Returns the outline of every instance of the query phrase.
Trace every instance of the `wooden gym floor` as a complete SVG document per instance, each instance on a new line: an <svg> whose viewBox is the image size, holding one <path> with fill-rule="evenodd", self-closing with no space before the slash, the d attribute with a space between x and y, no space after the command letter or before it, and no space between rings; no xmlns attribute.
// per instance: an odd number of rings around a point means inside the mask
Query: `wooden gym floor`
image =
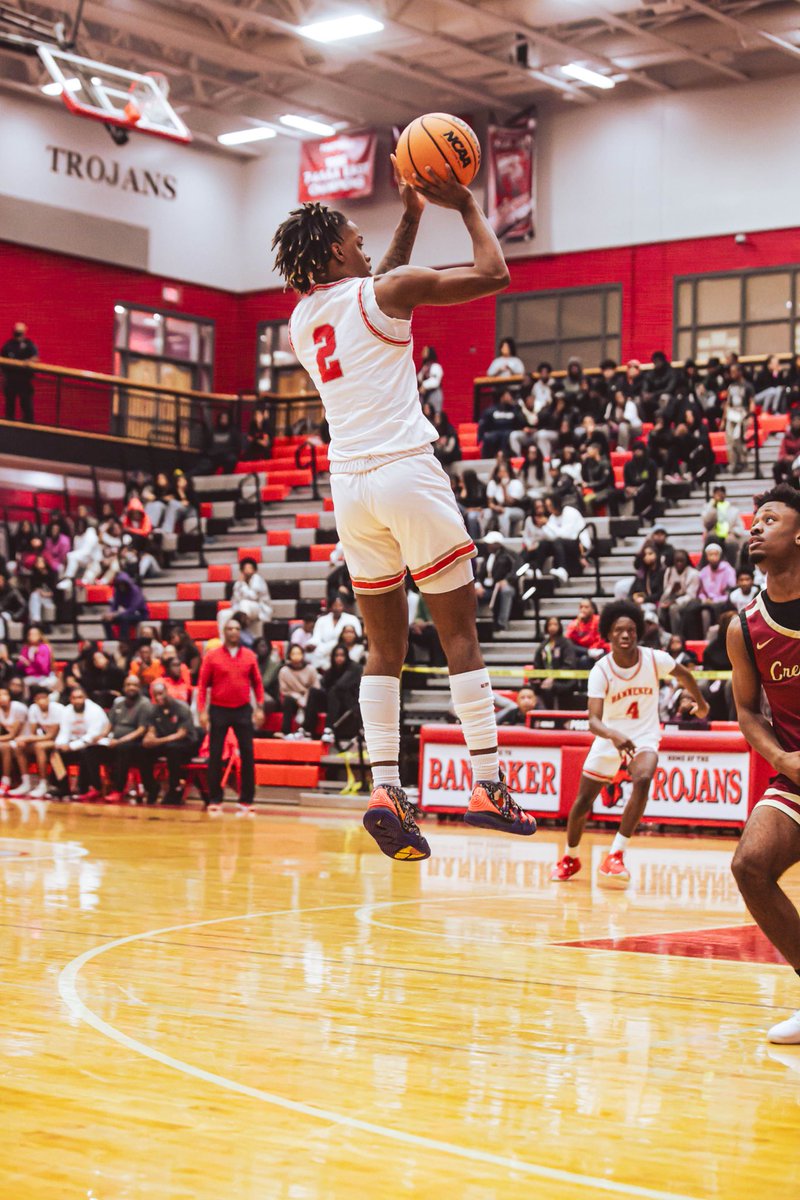
<svg viewBox="0 0 800 1200"><path fill-rule="evenodd" d="M2 1150L1 1200L353 1200L643 1197L796 1200L799 1193L800 1048L769 1047L763 1030L800 1004L800 981L752 933L729 873L732 840L641 837L630 857L635 886L626 894L598 891L588 875L558 889L546 879L562 837L543 830L530 842L429 824L434 859L420 866L391 863L377 852L354 816L271 814L253 821L128 810L93 815L53 808L46 815L14 808L0 824L2 907ZM592 837L587 856L596 867L606 837Z"/></svg>

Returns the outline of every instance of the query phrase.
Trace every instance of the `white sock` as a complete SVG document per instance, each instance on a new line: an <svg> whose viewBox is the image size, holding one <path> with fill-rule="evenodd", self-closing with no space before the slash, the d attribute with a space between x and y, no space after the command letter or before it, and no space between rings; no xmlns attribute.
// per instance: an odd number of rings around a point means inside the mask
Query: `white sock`
<svg viewBox="0 0 800 1200"><path fill-rule="evenodd" d="M0 781L3 786L10 786L11 781L9 777L4 775Z"/></svg>
<svg viewBox="0 0 800 1200"><path fill-rule="evenodd" d="M361 679L359 699L374 786L387 785L400 786L399 761L400 733L400 685L398 677L367 675Z"/></svg>
<svg viewBox="0 0 800 1200"><path fill-rule="evenodd" d="M616 853L625 850L631 838L625 836L620 833L617 833L611 847L611 853Z"/></svg>
<svg viewBox="0 0 800 1200"><path fill-rule="evenodd" d="M566 855L573 858L577 857L578 853L579 845L572 846L568 842L566 850Z"/></svg>
<svg viewBox="0 0 800 1200"><path fill-rule="evenodd" d="M498 738L492 691L488 671L485 667L479 670L449 676L450 688L455 710L463 729L465 739L470 755L474 785L478 781L493 782L499 780L499 763Z"/></svg>

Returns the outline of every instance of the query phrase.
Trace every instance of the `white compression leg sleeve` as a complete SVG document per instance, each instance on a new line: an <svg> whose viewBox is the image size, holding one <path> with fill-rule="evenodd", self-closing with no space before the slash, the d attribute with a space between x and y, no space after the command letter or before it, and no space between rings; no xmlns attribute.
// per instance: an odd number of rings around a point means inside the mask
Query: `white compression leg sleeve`
<svg viewBox="0 0 800 1200"><path fill-rule="evenodd" d="M499 765L498 738L492 690L488 670L482 669L449 677L454 708L463 728L465 739L470 755L474 784L479 781L494 782L499 779Z"/></svg>
<svg viewBox="0 0 800 1200"><path fill-rule="evenodd" d="M400 686L399 679L392 677L369 675L362 677L359 698L374 787L382 784L400 786L399 761L400 733Z"/></svg>

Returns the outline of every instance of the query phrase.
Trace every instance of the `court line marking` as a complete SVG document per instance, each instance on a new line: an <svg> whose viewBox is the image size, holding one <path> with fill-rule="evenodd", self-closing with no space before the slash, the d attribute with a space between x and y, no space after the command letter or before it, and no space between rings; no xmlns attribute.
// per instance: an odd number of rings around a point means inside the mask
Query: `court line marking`
<svg viewBox="0 0 800 1200"><path fill-rule="evenodd" d="M201 1081L300 1115L420 1149L428 1150L560 1183L647 1200L700 1200L684 1193L668 1192L549 1167L392 1128L287 1098L237 1081L176 1058L131 1037L96 1014L81 998L77 985L80 972L87 963L107 952L122 946L185 930L213 925L284 916L299 916L321 912L365 910L372 906L353 903L248 913L181 924L125 936L89 949L69 962L58 975L58 993L72 1014L124 1048ZM403 901L381 902L374 908L414 904L451 903L466 899L509 899L509 893L496 896L418 898Z"/></svg>

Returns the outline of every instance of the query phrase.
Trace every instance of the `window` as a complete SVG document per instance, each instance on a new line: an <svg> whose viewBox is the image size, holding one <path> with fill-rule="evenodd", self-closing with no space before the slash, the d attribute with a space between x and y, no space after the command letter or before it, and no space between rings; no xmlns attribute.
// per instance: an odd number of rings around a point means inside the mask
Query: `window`
<svg viewBox="0 0 800 1200"><path fill-rule="evenodd" d="M114 373L148 387L155 385L183 391L211 391L213 380L214 348L214 321L119 303L115 305ZM192 402L162 393L126 390L117 393L114 404L112 432L119 436L175 444L178 437L183 445L191 435L188 414Z"/></svg>
<svg viewBox="0 0 800 1200"><path fill-rule="evenodd" d="M731 352L745 355L763 355L774 353L800 352L800 322L796 317L800 291L800 266L721 275L695 276L676 280L674 350L676 359L719 357Z"/></svg>
<svg viewBox="0 0 800 1200"><path fill-rule="evenodd" d="M529 369L534 369L540 360L547 360L557 369L565 368L570 357L578 356L586 367L596 367L605 358L620 359L621 287L612 285L593 289L570 289L503 296L497 301L497 338L498 346L503 337L514 337L518 353Z"/></svg>
<svg viewBox="0 0 800 1200"><path fill-rule="evenodd" d="M314 390L310 378L300 365L289 343L288 321L270 321L259 323L258 330L256 374L256 389L259 394L271 392L283 395L300 392Z"/></svg>

